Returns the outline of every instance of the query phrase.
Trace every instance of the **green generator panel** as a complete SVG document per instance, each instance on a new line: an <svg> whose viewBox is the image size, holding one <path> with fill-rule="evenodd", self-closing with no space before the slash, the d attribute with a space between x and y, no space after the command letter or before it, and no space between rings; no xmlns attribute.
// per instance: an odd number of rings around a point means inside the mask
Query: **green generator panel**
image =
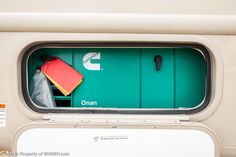
<svg viewBox="0 0 236 157"><path fill-rule="evenodd" d="M99 49L93 48L95 49L74 49L74 57L73 59L74 67L84 75L84 79L82 83L74 92L73 107L87 107L124 108L140 108L140 99L139 101L140 93L140 49L117 49L107 48Z"/></svg>
<svg viewBox="0 0 236 157"><path fill-rule="evenodd" d="M28 63L28 76L29 84L37 68L44 63L40 60L40 56L45 54L58 57L85 76L82 82L69 96L64 96L52 83L51 85L56 103L58 107L87 108L129 108L133 109L137 108L158 109L194 108L201 104L205 97L206 93L206 86L207 66L205 57L200 51L190 48L42 48L32 53L29 58Z"/></svg>
<svg viewBox="0 0 236 157"><path fill-rule="evenodd" d="M141 49L141 96L140 94L141 100L141 104L142 108L158 108L170 108L174 108L175 90L174 92L175 85L174 81L175 77L174 66L174 53L173 49ZM161 68L158 72L154 61L154 57L159 54L162 58Z"/></svg>

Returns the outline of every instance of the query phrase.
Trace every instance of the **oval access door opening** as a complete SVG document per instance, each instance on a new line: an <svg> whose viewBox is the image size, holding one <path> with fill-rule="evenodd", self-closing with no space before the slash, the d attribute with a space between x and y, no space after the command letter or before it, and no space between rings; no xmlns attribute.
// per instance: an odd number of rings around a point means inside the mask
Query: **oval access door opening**
<svg viewBox="0 0 236 157"><path fill-rule="evenodd" d="M126 45L120 46L112 45L106 47L106 44L93 46L89 45L60 45L52 45L36 47L29 50L25 53L22 66L23 93L28 105L34 110L38 112L64 112L69 109L67 112L96 113L96 112L117 113L180 113L190 114L198 112L206 107L210 99L211 81L210 55L203 47L195 45L150 45L146 44Z"/></svg>
<svg viewBox="0 0 236 157"><path fill-rule="evenodd" d="M65 154L69 157L122 157L126 156L145 157L197 157L216 157L216 146L215 142L209 134L201 130L187 129L153 129L148 128L144 129L120 128L113 129L109 128L58 128L54 126L56 128L33 128L23 131L15 140L15 144L14 148L17 153L22 153L21 156L27 155L27 153L43 153L43 156L50 156L49 153Z"/></svg>

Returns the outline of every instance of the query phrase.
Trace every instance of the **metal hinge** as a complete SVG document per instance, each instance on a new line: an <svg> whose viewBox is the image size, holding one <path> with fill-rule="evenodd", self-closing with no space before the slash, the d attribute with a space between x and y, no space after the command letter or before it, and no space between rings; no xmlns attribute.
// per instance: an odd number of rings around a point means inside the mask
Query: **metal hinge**
<svg viewBox="0 0 236 157"><path fill-rule="evenodd" d="M163 124L175 124L188 121L190 120L188 116L184 115L172 116L168 115L164 116L152 116L150 115L138 117L136 116L132 117L131 115L127 117L123 116L117 116L113 115L107 116L98 116L74 115L46 115L42 117L44 118L43 119L53 123L79 123L86 124L84 123L97 124L143 124L148 124L152 125Z"/></svg>

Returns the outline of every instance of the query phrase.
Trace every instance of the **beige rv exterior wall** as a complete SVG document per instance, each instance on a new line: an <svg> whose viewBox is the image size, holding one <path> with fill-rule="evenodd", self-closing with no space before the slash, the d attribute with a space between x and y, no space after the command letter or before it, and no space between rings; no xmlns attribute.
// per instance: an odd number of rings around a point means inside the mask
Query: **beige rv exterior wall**
<svg viewBox="0 0 236 157"><path fill-rule="evenodd" d="M233 125L236 118L235 112L236 108L235 102L236 98L233 94L236 93L236 64L235 60L236 56L236 36L212 35L176 35L130 34L89 34L67 33L0 33L1 58L0 67L1 80L0 83L0 100L7 104L7 123L6 128L0 128L0 145L9 149L12 141L18 129L30 122L43 119L43 115L34 112L29 109L22 97L21 86L20 70L22 51L25 47L33 42L40 41L65 41L69 42L90 41L148 41L183 42L199 42L209 47L212 54L215 59L213 66L214 73L219 73L212 76L218 77L213 79L214 90L212 100L208 108L201 113L191 116L191 120L206 124L217 136L220 142L223 154L229 154L232 156L236 155L236 126ZM103 120L104 122L108 120L113 121L119 119L124 121L137 120L136 123L143 119L147 121L154 122L159 119L163 119L163 117L157 116L139 115L141 116L107 115L73 115L74 119L87 120ZM216 82L215 81L219 78L221 79ZM47 115L48 118L53 115ZM214 67L219 67L215 70ZM168 116L164 118L171 118ZM220 66L215 66L219 64Z"/></svg>
<svg viewBox="0 0 236 157"><path fill-rule="evenodd" d="M146 0L148 1L142 0L68 0L33 0L23 0L19 1L15 0L0 0L0 12L64 12L95 13L147 13L170 14L200 14L204 15L208 14L221 15L235 15L236 11L235 7L236 3L234 0Z"/></svg>
<svg viewBox="0 0 236 157"><path fill-rule="evenodd" d="M24 47L33 42L40 41L148 41L177 41L182 42L193 41L205 44L212 52L213 57L217 61L213 64L214 72L218 74L213 78L216 92L211 103L211 107L205 112L198 115L193 115L191 120L200 122L206 125L217 135L220 141L222 157L231 157L236 156L236 127L235 123L236 115L236 95L236 61L236 1L234 0L164 0L151 0L147 1L135 0L64 0L23 0L19 1L15 0L0 0L0 71L0 102L7 104L7 122L5 128L0 128L0 147L10 149L12 141L17 131L24 125L30 122L38 120L42 120L43 116L29 110L23 99L21 91L20 68L22 51ZM103 120L111 119L136 120L147 119L152 121L162 118L157 116L86 115L74 115L81 119L99 119ZM114 16L121 16L120 12L123 14L122 18L129 17L125 22L121 19L113 20L120 25L114 25L103 18L104 13L111 20ZM101 20L92 21L93 26L89 25L96 12ZM90 18L83 19L80 13L90 14ZM134 27L128 28L133 21L138 27ZM63 17L70 20L69 23L63 23ZM54 22L52 17L57 17L58 24ZM50 12L51 19L45 14ZM128 20L134 16L136 20ZM99 29L95 29L99 23ZM100 29L106 25L106 29ZM71 19L67 17L75 16ZM81 23L84 29L81 29Z"/></svg>

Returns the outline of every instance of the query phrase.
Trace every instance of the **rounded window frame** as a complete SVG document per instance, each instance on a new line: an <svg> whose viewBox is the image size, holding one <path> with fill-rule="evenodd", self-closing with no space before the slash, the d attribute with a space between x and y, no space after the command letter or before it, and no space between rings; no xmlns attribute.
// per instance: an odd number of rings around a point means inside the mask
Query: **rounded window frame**
<svg viewBox="0 0 236 157"><path fill-rule="evenodd" d="M190 115L198 113L205 109L208 105L211 99L212 85L212 81L211 83L212 78L211 71L212 73L211 61L211 57L210 53L207 48L203 45L198 43L171 43L149 42L91 42L37 42L27 46L23 51L23 57L21 63L21 75L22 91L24 99L29 108L34 111L40 113L64 113L97 114L153 114L157 115L168 114L183 114ZM187 109L124 109L100 108L96 109L92 108L46 108L39 106L32 101L29 95L28 86L28 60L31 54L38 50L42 48L81 48L79 47L94 48L92 47L101 48L114 48L112 47L121 48L180 48L189 48L196 49L205 56L206 63L207 67L206 82L206 92L205 96L203 100L200 104L193 108Z"/></svg>

